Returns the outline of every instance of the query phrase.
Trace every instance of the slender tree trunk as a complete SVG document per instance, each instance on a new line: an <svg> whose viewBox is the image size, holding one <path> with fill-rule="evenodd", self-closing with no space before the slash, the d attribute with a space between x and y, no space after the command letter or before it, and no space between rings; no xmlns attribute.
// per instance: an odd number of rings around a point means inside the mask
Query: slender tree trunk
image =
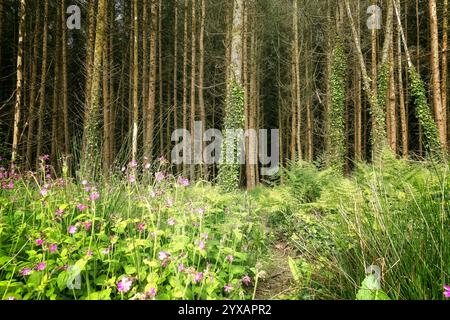
<svg viewBox="0 0 450 320"><path fill-rule="evenodd" d="M17 64L16 70L17 74L16 88L15 107L14 120L13 131L13 135L12 154L11 161L13 164L17 160L17 156L19 140L19 127L21 119L21 115L23 82L23 64L24 48L26 9L26 0L20 0L20 16L18 41Z"/></svg>
<svg viewBox="0 0 450 320"><path fill-rule="evenodd" d="M378 68L377 70L378 64L378 53L377 55L378 47L378 33L376 28L371 29L371 62L372 90L372 94L377 97L377 83L376 79L378 78ZM377 5L378 0L372 0L372 5Z"/></svg>
<svg viewBox="0 0 450 320"><path fill-rule="evenodd" d="M450 117L447 116L450 111L448 108L448 88L447 84L448 78L448 0L442 0L444 1L443 5L444 9L443 15L442 40L442 91L441 89L442 97L443 119L447 135L447 145L450 152Z"/></svg>
<svg viewBox="0 0 450 320"><path fill-rule="evenodd" d="M81 168L82 177L88 179L94 178L96 166L92 164L93 160L98 158L99 150L99 131L98 127L100 104L99 92L101 77L101 69L103 48L104 44L105 28L106 0L99 0L98 4L97 23L95 33L95 42L93 56L93 69L89 103L85 115L84 139L86 142L86 147L82 155Z"/></svg>
<svg viewBox="0 0 450 320"><path fill-rule="evenodd" d="M36 116L35 111L37 91L37 86L36 81L37 77L38 63L39 37L41 24L40 15L41 7L36 5L36 18L34 31L33 46L33 58L31 76L31 85L29 106L28 127L26 149L26 158L27 168L31 170L32 159L33 155L34 137L35 120Z"/></svg>
<svg viewBox="0 0 450 320"><path fill-rule="evenodd" d="M187 139L186 130L188 129L187 102L187 75L188 53L188 19L189 15L188 8L189 10L188 1L184 1L184 23L183 46L183 75L182 84L183 88L182 111L182 119L183 129L185 133L183 137L184 144L187 144ZM187 163L189 158L187 152L183 152L183 175L187 175L188 165Z"/></svg>
<svg viewBox="0 0 450 320"><path fill-rule="evenodd" d="M88 35L86 49L86 59L85 66L86 72L85 95L85 114L90 105L91 91L92 78L93 68L93 61L95 40L96 22L95 11L97 0L89 1L88 8ZM85 150L85 146L86 142L84 138L87 138L83 135L83 150ZM86 120L86 114L85 117Z"/></svg>
<svg viewBox="0 0 450 320"><path fill-rule="evenodd" d="M400 29L401 28L397 27L397 46L398 68L398 79L399 97L400 119L401 126L402 146L402 157L407 160L409 152L409 148L408 144L409 142L408 135L408 115L406 107L405 100L403 81L403 68L402 55L401 36Z"/></svg>
<svg viewBox="0 0 450 320"><path fill-rule="evenodd" d="M436 0L429 0L430 21L431 45L431 58L432 80L433 102L435 117L439 132L439 137L442 148L447 143L446 124L444 118L445 114L442 102L441 87L440 62L439 55L439 43L438 22L436 4Z"/></svg>
<svg viewBox="0 0 450 320"><path fill-rule="evenodd" d="M302 150L301 127L302 119L301 96L300 68L299 36L298 17L299 13L298 4L298 0L293 0L293 4L294 6L293 11L294 19L293 17L294 37L294 44L295 66L295 71L296 79L295 77L296 87L296 98L297 118L296 116L297 124L296 132L297 148L297 153L300 160L304 159L303 158Z"/></svg>
<svg viewBox="0 0 450 320"><path fill-rule="evenodd" d="M163 128L164 124L164 103L163 98L164 94L163 81L163 71L162 64L163 66L162 47L162 0L159 0L158 7L158 68L159 90L159 137L160 141L159 144L160 156L163 156L164 150L164 132Z"/></svg>
<svg viewBox="0 0 450 320"><path fill-rule="evenodd" d="M206 0L200 0L201 2L200 32L199 39L199 83L198 85L199 103L200 119L202 123L202 133L204 133L207 125L205 105L204 96L204 75L205 57L205 53L204 36L205 32L206 10ZM208 168L206 165L202 165L202 178L208 180L209 176L208 172ZM205 145L202 141L202 151Z"/></svg>
<svg viewBox="0 0 450 320"><path fill-rule="evenodd" d="M154 130L154 116L156 109L155 105L156 97L156 83L157 79L156 50L157 40L158 18L158 0L151 0L151 20L150 43L150 49L149 53L150 63L150 69L149 90L147 108L146 131L144 143L144 155L151 159L153 156L153 146L154 136L153 138Z"/></svg>
<svg viewBox="0 0 450 320"><path fill-rule="evenodd" d="M110 148L109 146L111 166L113 164L115 157L115 141L116 119L116 102L114 80L114 46L113 37L115 17L115 5L111 1L110 5L109 26L109 44L108 48L109 50L108 54L109 68L109 94L110 116L109 120L110 124L109 127L110 131L109 135L110 139ZM120 96L117 94L117 98Z"/></svg>
<svg viewBox="0 0 450 320"><path fill-rule="evenodd" d="M61 50L62 58L62 71L62 102L63 115L64 135L64 153L66 157L70 155L69 115L68 114L68 82L67 59L67 45L66 22L66 18L65 13L66 7L65 0L61 0L61 36L62 34L61 42L62 52Z"/></svg>
<svg viewBox="0 0 450 320"><path fill-rule="evenodd" d="M392 41L389 51L389 78L388 101L387 106L389 123L388 128L389 129L388 134L388 140L391 148L394 153L397 153L397 123L396 100L395 70L394 67L395 66L394 57L394 47Z"/></svg>
<svg viewBox="0 0 450 320"><path fill-rule="evenodd" d="M103 120L104 124L103 129L103 168L106 177L108 173L112 166L111 153L111 115L110 82L111 80L109 56L109 37L105 36L104 40L103 61L102 85L103 95ZM105 15L105 24L109 26L108 19L109 15ZM109 27L106 33L110 32Z"/></svg>
<svg viewBox="0 0 450 320"><path fill-rule="evenodd" d="M421 71L420 54L421 54L420 49L420 25L419 0L416 0L415 6L416 20L416 66L417 72L419 75ZM423 151L423 130L421 125L419 122L419 157L423 157L424 152Z"/></svg>
<svg viewBox="0 0 450 320"><path fill-rule="evenodd" d="M179 12L178 8L179 4L178 0L175 0L174 7L174 50L173 73L173 112L174 130L179 129L178 116L178 111L179 113L178 106L178 12ZM179 173L182 169L179 164L177 167L177 173Z"/></svg>
<svg viewBox="0 0 450 320"><path fill-rule="evenodd" d="M142 3L143 16L142 37L142 52L143 50L142 59L143 59L142 66L142 98L145 104L148 100L148 96L149 90L148 92L149 82L149 71L148 62L149 58L148 49L148 35L149 31L148 14L149 9L148 4L148 0L143 0ZM144 126L143 130L145 136L146 128L146 123L145 119L147 119L147 108L144 107L142 111L143 112Z"/></svg>
<svg viewBox="0 0 450 320"><path fill-rule="evenodd" d="M38 165L39 157L42 153L43 127L45 111L46 82L47 78L47 49L48 27L48 8L49 10L48 0L45 0L44 5L44 23L43 27L42 50L41 77L40 83L39 96L38 118L37 143L36 165Z"/></svg>
<svg viewBox="0 0 450 320"><path fill-rule="evenodd" d="M362 102L361 95L362 91L361 76L361 72L358 63L356 63L354 69L355 74L354 97L354 103L355 107L354 112L354 156L356 161L360 161L363 159L362 150ZM361 25L358 18L357 24L357 28L358 40L361 36ZM360 9L360 1L358 0L358 13Z"/></svg>
<svg viewBox="0 0 450 320"><path fill-rule="evenodd" d="M191 158L195 163L195 132L196 110L196 72L197 64L196 60L197 54L197 48L196 44L197 40L196 27L197 20L196 13L196 0L192 0L191 31L191 80L190 103L190 115L191 149ZM192 163L190 166L190 175L191 179L195 179L195 167Z"/></svg>
<svg viewBox="0 0 450 320"><path fill-rule="evenodd" d="M133 21L133 69L133 120L132 143L132 161L136 163L137 162L138 142L138 136L139 114L139 96L138 98L139 77L139 20L138 22L139 14L138 0L133 0L133 10L134 14Z"/></svg>

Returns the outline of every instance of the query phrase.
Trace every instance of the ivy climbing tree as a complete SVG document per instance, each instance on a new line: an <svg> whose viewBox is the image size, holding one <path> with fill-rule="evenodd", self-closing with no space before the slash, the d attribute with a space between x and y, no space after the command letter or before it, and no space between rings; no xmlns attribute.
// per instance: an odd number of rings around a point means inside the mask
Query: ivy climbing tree
<svg viewBox="0 0 450 320"><path fill-rule="evenodd" d="M331 103L329 119L330 123L329 132L331 143L329 147L329 167L333 168L337 171L343 173L345 162L346 143L345 138L345 121L344 117L345 111L345 101L346 95L345 91L346 71L347 70L346 59L342 37L340 35L335 38L335 46L332 53L332 62L330 78Z"/></svg>

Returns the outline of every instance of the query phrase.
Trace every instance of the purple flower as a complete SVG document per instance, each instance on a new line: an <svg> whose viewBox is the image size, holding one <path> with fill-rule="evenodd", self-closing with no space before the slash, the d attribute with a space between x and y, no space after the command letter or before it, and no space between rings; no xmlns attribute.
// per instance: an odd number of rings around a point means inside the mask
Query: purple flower
<svg viewBox="0 0 450 320"><path fill-rule="evenodd" d="M249 286L251 283L251 278L247 275L242 278L242 283L247 286Z"/></svg>
<svg viewBox="0 0 450 320"><path fill-rule="evenodd" d="M21 270L20 273L22 276L26 276L30 275L32 270L29 268L25 268Z"/></svg>
<svg viewBox="0 0 450 320"><path fill-rule="evenodd" d="M203 239L207 240L209 237L208 233L203 233L202 236Z"/></svg>
<svg viewBox="0 0 450 320"><path fill-rule="evenodd" d="M136 181L136 180L135 176L132 175L128 177L128 181L131 183L135 183Z"/></svg>
<svg viewBox="0 0 450 320"><path fill-rule="evenodd" d="M132 160L129 164L129 167L132 168L137 168L138 164L136 160Z"/></svg>
<svg viewBox="0 0 450 320"><path fill-rule="evenodd" d="M40 271L44 270L46 267L46 263L44 262L40 262L35 268L35 270Z"/></svg>
<svg viewBox="0 0 450 320"><path fill-rule="evenodd" d="M83 211L87 209L87 206L86 206L82 204L78 204L77 207L78 210L82 212Z"/></svg>
<svg viewBox="0 0 450 320"><path fill-rule="evenodd" d="M160 182L164 180L165 179L165 175L164 172L157 172L156 174L155 172L155 177L157 182Z"/></svg>
<svg viewBox="0 0 450 320"><path fill-rule="evenodd" d="M178 266L178 272L183 272L185 269L185 267L183 263L180 263Z"/></svg>
<svg viewBox="0 0 450 320"><path fill-rule="evenodd" d="M446 298L450 298L450 286L448 285L444 285L444 287L443 287L445 291L444 290L444 295Z"/></svg>
<svg viewBox="0 0 450 320"><path fill-rule="evenodd" d="M98 192L94 192L90 195L89 200L91 201L95 201L99 199L100 197L100 196Z"/></svg>
<svg viewBox="0 0 450 320"><path fill-rule="evenodd" d="M50 253L52 253L56 252L58 248L57 244L51 244L49 248Z"/></svg>
<svg viewBox="0 0 450 320"><path fill-rule="evenodd" d="M203 273L201 272L197 273L196 273L194 277L194 282L196 283L200 282L203 278Z"/></svg>
<svg viewBox="0 0 450 320"><path fill-rule="evenodd" d="M8 184L8 189L11 189L9 190L14 189L14 183L11 179Z"/></svg>
<svg viewBox="0 0 450 320"><path fill-rule="evenodd" d="M43 244L43 240L39 238L40 239L36 239L35 242L37 246L41 246Z"/></svg>
<svg viewBox="0 0 450 320"><path fill-rule="evenodd" d="M160 252L159 252L158 256L160 260L164 260L170 257L170 254L168 252L162 251Z"/></svg>
<svg viewBox="0 0 450 320"><path fill-rule="evenodd" d="M55 213L57 216L62 216L64 214L64 210L60 209L57 209Z"/></svg>
<svg viewBox="0 0 450 320"><path fill-rule="evenodd" d="M43 187L40 191L40 192L43 197L47 196L48 192L48 190L44 188Z"/></svg>
<svg viewBox="0 0 450 320"><path fill-rule="evenodd" d="M151 164L149 163L145 163L144 168L145 170L149 170L151 166Z"/></svg>
<svg viewBox="0 0 450 320"><path fill-rule="evenodd" d="M188 179L180 176L178 179L177 183L182 186L186 187L190 186L188 185L190 184Z"/></svg>
<svg viewBox="0 0 450 320"><path fill-rule="evenodd" d="M49 160L49 155L43 155L39 157L39 160L44 162Z"/></svg>
<svg viewBox="0 0 450 320"><path fill-rule="evenodd" d="M107 255L110 253L110 249L108 248L107 248L103 250L102 253L102 254Z"/></svg>
<svg viewBox="0 0 450 320"><path fill-rule="evenodd" d="M226 258L226 260L230 263L232 263L234 259L235 258L231 255L228 255Z"/></svg>
<svg viewBox="0 0 450 320"><path fill-rule="evenodd" d="M140 223L139 222L138 227L139 232L143 232L145 229L145 224L144 223Z"/></svg>
<svg viewBox="0 0 450 320"><path fill-rule="evenodd" d="M168 208L172 208L173 206L173 200L169 198L170 199L167 199L166 203L166 207Z"/></svg>
<svg viewBox="0 0 450 320"><path fill-rule="evenodd" d="M125 276L118 282L117 287L118 291L122 293L126 293L126 292L130 291L132 285L132 281L127 277Z"/></svg>
<svg viewBox="0 0 450 320"><path fill-rule="evenodd" d="M170 226L174 226L176 224L176 220L173 218L169 218L168 221L168 225Z"/></svg>
<svg viewBox="0 0 450 320"><path fill-rule="evenodd" d="M232 285L230 284L228 284L224 286L224 291L228 293L232 291L233 289Z"/></svg>
<svg viewBox="0 0 450 320"><path fill-rule="evenodd" d="M156 289L152 287L151 289L150 287L149 293L150 297L154 298L157 294L157 290Z"/></svg>
<svg viewBox="0 0 450 320"><path fill-rule="evenodd" d="M205 242L204 241L200 241L198 246L200 250L204 250L205 248Z"/></svg>
<svg viewBox="0 0 450 320"><path fill-rule="evenodd" d="M77 231L77 227L75 226L70 226L68 229L69 234L73 234L72 235L76 233Z"/></svg>
<svg viewBox="0 0 450 320"><path fill-rule="evenodd" d="M91 229L92 225L92 221L87 221L83 223L87 232L88 231Z"/></svg>
<svg viewBox="0 0 450 320"><path fill-rule="evenodd" d="M87 252L87 256L92 257L93 253L93 251L92 250L88 250Z"/></svg>

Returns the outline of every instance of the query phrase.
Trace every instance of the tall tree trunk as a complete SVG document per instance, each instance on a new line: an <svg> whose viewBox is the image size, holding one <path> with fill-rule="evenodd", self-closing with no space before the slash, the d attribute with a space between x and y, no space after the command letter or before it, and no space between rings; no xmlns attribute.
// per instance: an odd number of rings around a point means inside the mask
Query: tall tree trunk
<svg viewBox="0 0 450 320"><path fill-rule="evenodd" d="M158 0L151 0L151 20L150 43L149 60L150 58L150 69L149 90L147 108L146 130L144 144L144 156L148 156L150 160L153 156L154 128L154 116L156 109L155 105L156 97L156 87L157 75L156 54L157 36L158 22Z"/></svg>
<svg viewBox="0 0 450 320"><path fill-rule="evenodd" d="M61 0L61 36L62 36L61 40L62 70L61 69L62 75L62 102L63 116L64 138L64 154L66 157L70 155L70 149L69 126L68 103L68 82L67 59L67 45L66 22L66 18L65 13L66 7L65 0Z"/></svg>
<svg viewBox="0 0 450 320"><path fill-rule="evenodd" d="M196 27L197 20L196 15L196 0L192 0L191 5L192 5L191 24L191 80L190 103L190 121L191 143L191 158L194 164L195 162L195 135L196 107L196 71L197 65L196 58L197 48L196 44L197 40ZM191 162L190 169L190 175L191 179L195 179L195 167Z"/></svg>
<svg viewBox="0 0 450 320"><path fill-rule="evenodd" d="M361 95L362 91L361 76L361 72L358 63L356 63L354 69L355 78L354 85L354 147L354 156L356 161L360 161L363 159L362 150L362 102ZM361 32L361 25L358 18L357 25L357 31L358 37L360 40ZM358 13L360 9L360 1L358 0Z"/></svg>
<svg viewBox="0 0 450 320"><path fill-rule="evenodd" d="M95 173L96 165L92 165L94 160L98 159L99 149L99 128L98 128L100 105L99 91L101 78L102 55L104 43L105 29L106 0L99 0L98 4L97 23L95 33L95 42L93 56L93 61L92 80L90 94L89 104L85 113L84 139L86 143L84 152L82 154L81 168L82 178L89 179L95 178Z"/></svg>
<svg viewBox="0 0 450 320"><path fill-rule="evenodd" d="M45 0L44 5L44 23L43 27L42 50L41 75L39 94L38 120L37 140L36 155L36 165L38 165L39 157L42 153L43 128L45 111L46 82L47 78L47 50L48 28L48 13L49 7L48 0Z"/></svg>
<svg viewBox="0 0 450 320"><path fill-rule="evenodd" d="M159 90L159 137L160 141L159 145L160 155L163 156L164 150L164 132L163 128L164 124L164 103L163 98L164 94L163 81L163 71L162 64L163 66L162 45L162 0L159 0L158 7L158 68Z"/></svg>
<svg viewBox="0 0 450 320"><path fill-rule="evenodd" d="M179 1L175 0L174 7L174 50L173 73L173 114L174 130L179 129L178 116L178 111L179 113L178 106L178 11ZM180 173L181 169L181 165L177 165L177 173Z"/></svg>
<svg viewBox="0 0 450 320"><path fill-rule="evenodd" d="M91 92L92 78L93 68L94 48L95 42L96 20L95 14L96 10L96 6L97 0L89 1L88 8L88 34L86 48L86 55L85 70L86 74L85 91L85 114L90 105ZM83 134L83 150L85 150L86 144L85 137Z"/></svg>
<svg viewBox="0 0 450 320"><path fill-rule="evenodd" d="M299 160L303 159L302 149L301 128L302 119L301 96L300 68L299 36L298 17L299 13L298 4L298 0L293 0L293 11L294 19L293 17L294 37L295 72L296 94L295 93L296 99L297 118L296 116L297 124L296 132L297 148L297 153Z"/></svg>
<svg viewBox="0 0 450 320"><path fill-rule="evenodd" d="M448 78L448 0L444 0L443 6L444 6L443 18L443 22L442 33L443 33L442 40L442 91L441 89L442 96L443 120L446 127L447 137L447 145L450 152L450 117L447 116L450 111L448 107L448 88L447 84Z"/></svg>
<svg viewBox="0 0 450 320"><path fill-rule="evenodd" d="M148 35L149 31L148 14L149 10L148 3L149 0L143 0L142 3L143 16L142 37L142 52L143 50L142 58L143 62L142 63L142 100L144 101L144 105L148 100L148 96L149 76L148 57L149 59L148 46ZM145 119L147 119L147 108L144 107L142 111L143 113L144 124L143 129L145 136L146 128L146 123Z"/></svg>
<svg viewBox="0 0 450 320"><path fill-rule="evenodd" d="M34 30L33 49L33 58L31 76L31 85L29 106L28 127L26 149L26 158L27 168L31 170L32 159L33 155L34 137L35 120L36 116L35 111L37 91L37 86L36 81L37 77L38 63L39 37L41 24L40 17L41 6L36 6L36 18Z"/></svg>
<svg viewBox="0 0 450 320"><path fill-rule="evenodd" d="M139 114L139 99L138 95L139 79L139 67L138 69L139 61L139 16L138 11L139 13L138 0L133 0L133 10L134 14L133 21L133 66L133 88L132 86L133 94L133 120L132 143L132 161L136 163L137 162L138 142L138 136Z"/></svg>
<svg viewBox="0 0 450 320"><path fill-rule="evenodd" d="M397 27L397 46L398 68L398 78L399 98L400 118L402 142L402 157L407 160L409 152L409 147L408 142L409 144L408 133L408 115L406 107L404 90L403 81L403 64L402 57L401 34L400 29L401 28Z"/></svg>
<svg viewBox="0 0 450 320"><path fill-rule="evenodd" d="M188 96L187 87L187 75L188 53L188 19L189 15L188 8L189 10L188 1L184 1L184 20L183 43L183 69L182 84L183 88L182 109L182 125L183 125L182 129L184 130L183 139L185 146L188 142L187 139L186 130L188 129L187 100L187 94ZM187 175L188 166L187 162L188 162L189 157L186 149L183 153L183 175Z"/></svg>
<svg viewBox="0 0 450 320"><path fill-rule="evenodd" d="M102 83L103 97L103 124L104 122L103 131L103 168L106 177L110 171L112 163L111 156L112 156L111 149L111 115L110 82L111 80L109 56L109 37L105 36L104 40L103 61ZM109 26L108 20L109 15L105 15L105 24ZM110 31L108 26L108 31L104 32L108 35Z"/></svg>
<svg viewBox="0 0 450 320"><path fill-rule="evenodd" d="M394 47L392 41L389 51L389 82L387 110L389 122L388 120L388 140L391 148L394 153L397 153L397 123L396 100L395 70L394 67L395 66L394 55Z"/></svg>
<svg viewBox="0 0 450 320"><path fill-rule="evenodd" d="M429 0L430 21L431 51L431 58L432 80L433 104L435 117L439 132L439 137L442 148L447 143L446 124L444 118L445 114L444 109L442 104L441 85L440 65L439 52L439 43L438 22L436 4L436 0Z"/></svg>
<svg viewBox="0 0 450 320"><path fill-rule="evenodd" d="M26 0L20 0L20 13L19 17L20 21L19 24L18 47L17 56L16 73L17 71L15 106L14 118L13 133L13 137L12 152L11 161L13 164L17 160L17 156L19 140L19 127L21 119L21 115L23 83L23 64L24 48L26 9Z"/></svg>
<svg viewBox="0 0 450 320"><path fill-rule="evenodd" d="M242 129L244 125L244 120L242 116L244 113L244 93L242 77L242 51L243 9L243 0L234 0L232 32L231 51L231 62L230 69L231 77L230 79L231 83L230 87L231 91L229 94L230 99L227 103L225 109L224 129ZM234 145L230 145L231 141L236 139L229 139L227 132L224 136L224 141L222 147L222 151L225 161L220 165L218 178L219 184L226 190L235 190L239 188L240 182L240 169L239 160L240 156L239 146ZM230 163L232 159L226 163L228 159L225 159L227 154L233 155L233 163Z"/></svg>
<svg viewBox="0 0 450 320"><path fill-rule="evenodd" d="M199 81L198 85L199 103L200 119L202 123L202 133L204 133L207 125L206 120L206 116L204 96L204 77L205 55L204 35L205 33L206 9L206 0L200 0L201 2L200 26L199 45ZM202 178L208 180L209 176L208 172L208 168L205 164L202 167ZM202 151L205 145L202 141Z"/></svg>
<svg viewBox="0 0 450 320"><path fill-rule="evenodd" d="M373 157L376 162L380 161L381 152L387 143L385 125L385 115L384 108L379 104L377 95L374 91L374 86L371 86L370 79L368 75L364 60L364 57L362 53L360 42L348 0L344 0L354 40L356 53L358 57L361 69L364 88L370 107L373 122L372 129L372 137ZM372 79L374 82L376 79Z"/></svg>

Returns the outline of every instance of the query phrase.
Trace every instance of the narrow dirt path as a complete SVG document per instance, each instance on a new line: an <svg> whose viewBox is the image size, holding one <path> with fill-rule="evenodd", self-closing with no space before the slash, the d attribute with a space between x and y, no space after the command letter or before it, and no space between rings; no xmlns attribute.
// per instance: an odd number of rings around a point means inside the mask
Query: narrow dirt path
<svg viewBox="0 0 450 320"><path fill-rule="evenodd" d="M264 278L260 279L256 293L255 299L262 300L276 300L292 298L295 291L292 275L289 267L288 258L292 253L292 249L284 242L278 241L272 244L270 251L267 256L267 260L264 262L263 269L266 273Z"/></svg>

